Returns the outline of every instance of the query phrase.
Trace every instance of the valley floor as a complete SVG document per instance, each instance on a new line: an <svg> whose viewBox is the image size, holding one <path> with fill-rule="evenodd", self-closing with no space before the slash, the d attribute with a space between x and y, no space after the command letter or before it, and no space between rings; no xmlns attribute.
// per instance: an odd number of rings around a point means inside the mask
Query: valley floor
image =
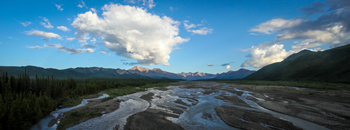
<svg viewBox="0 0 350 130"><path fill-rule="evenodd" d="M70 120L73 127L67 126L57 127L60 129L161 129L262 129L332 129L350 129L350 97L350 93L339 91L328 91L303 88L280 86L266 86L244 85L210 82L177 82L168 87L158 88L152 88L146 91L118 97L106 101L98 100L91 101L88 105L75 109L80 112L92 114L89 119L85 119L82 123L73 122L79 120ZM72 112L66 112L64 115L72 114ZM70 119L68 116L61 121ZM94 113L101 113L95 116Z"/></svg>

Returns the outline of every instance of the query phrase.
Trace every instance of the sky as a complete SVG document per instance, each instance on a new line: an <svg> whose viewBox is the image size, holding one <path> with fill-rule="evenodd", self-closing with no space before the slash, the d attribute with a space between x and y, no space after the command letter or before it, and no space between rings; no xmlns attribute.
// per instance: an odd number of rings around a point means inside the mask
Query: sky
<svg viewBox="0 0 350 130"><path fill-rule="evenodd" d="M255 0L244 1L240 0L179 0L175 1L167 0L59 0L52 1L44 0L29 1L25 0L14 1L10 0L4 0L0 6L1 15L0 20L0 66L25 66L30 65L49 68L65 69L79 67L96 67L130 69L135 65L148 68L157 68L174 73L189 72L221 73L242 68L253 70L257 70L271 63L280 62L290 55L305 49L313 51L322 51L350 43L349 31L350 19L350 0L323 0L319 1L311 0L271 0L267 1Z"/></svg>

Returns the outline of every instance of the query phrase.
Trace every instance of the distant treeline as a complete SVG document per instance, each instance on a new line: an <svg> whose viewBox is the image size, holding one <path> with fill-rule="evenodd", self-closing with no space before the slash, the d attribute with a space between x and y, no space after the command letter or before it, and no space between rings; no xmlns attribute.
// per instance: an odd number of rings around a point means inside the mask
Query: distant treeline
<svg viewBox="0 0 350 130"><path fill-rule="evenodd" d="M114 88L118 88L130 86L143 86L149 84L168 82L175 81L168 79L116 79L110 78L106 79L102 78L92 79L81 79L77 80L73 79L62 79L58 80L53 77L39 77L37 74L35 78L29 78L29 72L25 71L25 73L21 74L16 77L7 75L7 73L3 73L0 79L0 130L5 130L28 129L34 124L54 110L63 102L81 96L91 94L95 94L103 90Z"/></svg>

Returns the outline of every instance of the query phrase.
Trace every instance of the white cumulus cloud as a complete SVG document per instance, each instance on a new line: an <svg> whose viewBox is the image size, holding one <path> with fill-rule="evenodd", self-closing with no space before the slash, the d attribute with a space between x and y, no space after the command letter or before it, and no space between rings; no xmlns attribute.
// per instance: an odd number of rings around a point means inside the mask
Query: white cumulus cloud
<svg viewBox="0 0 350 130"><path fill-rule="evenodd" d="M104 54L108 53L106 52L108 51L102 51L99 53Z"/></svg>
<svg viewBox="0 0 350 130"><path fill-rule="evenodd" d="M82 49L69 48L62 46L59 44L50 44L46 46L56 48L56 50L66 52L70 54L74 54L85 53L93 53L95 52L92 48Z"/></svg>
<svg viewBox="0 0 350 130"><path fill-rule="evenodd" d="M185 20L183 24L184 24L185 29L188 29L186 30L193 28L195 28L197 25L191 23L190 25L188 20Z"/></svg>
<svg viewBox="0 0 350 130"><path fill-rule="evenodd" d="M95 44L97 40L95 39L97 38L94 38L89 41L92 42L94 44Z"/></svg>
<svg viewBox="0 0 350 130"><path fill-rule="evenodd" d="M109 50L114 52L119 55L137 60L139 64L148 65L157 64L170 65L168 62L170 58L169 54L172 52L173 48L180 43L188 41L190 39L184 39L179 36L179 27L180 22L176 21L169 17L165 16L159 16L155 14L148 13L146 9L132 6L115 4L104 5L102 9L103 13L101 18L95 13L91 11L78 15L71 25L77 30L76 37L79 38L83 38L80 36L85 36L90 35L103 41L103 45L107 47Z"/></svg>
<svg viewBox="0 0 350 130"><path fill-rule="evenodd" d="M88 41L84 40L79 40L78 43L86 43Z"/></svg>
<svg viewBox="0 0 350 130"><path fill-rule="evenodd" d="M25 27L29 26L31 23L32 22L21 22L21 24Z"/></svg>
<svg viewBox="0 0 350 130"><path fill-rule="evenodd" d="M40 46L27 46L27 48L34 49L39 49L51 47L57 49L55 50L66 52L70 54L88 53L93 53L95 52L94 49L90 48L82 49L78 49L65 47L59 44L51 44L47 45L45 43L42 47Z"/></svg>
<svg viewBox="0 0 350 130"><path fill-rule="evenodd" d="M46 17L43 17L43 20L46 22L40 22L40 24L44 26L44 27L49 29L52 28L53 28L53 27L49 21Z"/></svg>
<svg viewBox="0 0 350 130"><path fill-rule="evenodd" d="M88 43L84 43L80 45L81 47L86 48L95 48L97 46L91 45L88 44Z"/></svg>
<svg viewBox="0 0 350 130"><path fill-rule="evenodd" d="M155 5L155 4L153 0L124 0L124 2L134 4L141 2L142 2L142 5L145 6L146 6L151 9L156 6Z"/></svg>
<svg viewBox="0 0 350 130"><path fill-rule="evenodd" d="M89 8L84 4L86 3L82 0L80 4L77 5L77 7L81 8L86 7L84 8Z"/></svg>
<svg viewBox="0 0 350 130"><path fill-rule="evenodd" d="M63 8L61 7L62 5L55 4L55 5L57 8L57 10L63 11Z"/></svg>
<svg viewBox="0 0 350 130"><path fill-rule="evenodd" d="M320 47L327 44L329 45L329 48L339 47L350 43L350 2L347 0L334 0L323 3L317 1L312 4L312 6L300 8L299 10L305 13L306 17L309 17L316 14L321 14L314 19L303 19L299 18L295 19L288 19L290 20L279 18L270 20L260 24L256 26L249 30L251 32L255 34L276 34L276 39L266 43L271 43L269 44L263 44L258 46L254 46L249 49L251 53L246 57L251 58L242 64L242 66L250 66L258 68L262 67L269 64L282 61L283 59L292 54L300 51L305 49L313 51L324 51ZM291 49L288 51L282 48L285 46L282 43L286 41L290 41L294 42L294 45L291 45Z"/></svg>
<svg viewBox="0 0 350 130"><path fill-rule="evenodd" d="M203 28L196 30L188 30L188 32L192 32L193 34L206 35L212 33L213 29L212 28L208 28L204 27Z"/></svg>
<svg viewBox="0 0 350 130"><path fill-rule="evenodd" d="M269 34L274 33L283 29L291 28L298 25L302 23L302 19L297 19L287 20L280 18L276 18L278 19L273 19L263 23L256 26L249 31L253 32L257 32L265 34Z"/></svg>
<svg viewBox="0 0 350 130"><path fill-rule="evenodd" d="M64 31L70 31L67 27L63 26L57 26L57 29Z"/></svg>
<svg viewBox="0 0 350 130"><path fill-rule="evenodd" d="M52 38L62 39L61 38L58 34L57 34L50 32L45 32L37 30L33 30L29 31L26 31L27 35L29 35L38 36L47 41Z"/></svg>
<svg viewBox="0 0 350 130"><path fill-rule="evenodd" d="M90 8L91 11L95 13L97 12L95 8Z"/></svg>
<svg viewBox="0 0 350 130"><path fill-rule="evenodd" d="M73 37L71 38L66 38L66 40L71 41L72 41L76 38Z"/></svg>
<svg viewBox="0 0 350 130"><path fill-rule="evenodd" d="M148 0L143 0L144 4L145 5L149 6L147 7L151 9L154 7L155 7L155 3L152 1L154 0L150 0L146 1Z"/></svg>
<svg viewBox="0 0 350 130"><path fill-rule="evenodd" d="M260 68L275 62L281 62L285 58L290 55L291 52L287 52L283 47L285 46L282 44L275 44L271 45L267 44L262 44L258 46L254 46L250 48L250 54L246 57L249 57L250 58L241 65L243 67L251 66L256 68Z"/></svg>
<svg viewBox="0 0 350 130"><path fill-rule="evenodd" d="M27 48L34 49L42 49L44 47L38 46L27 46Z"/></svg>
<svg viewBox="0 0 350 130"><path fill-rule="evenodd" d="M202 26L207 22L203 20L202 19L201 24L198 24L196 25L192 23L189 23L188 19L187 21L186 19L183 23L185 28L188 31L186 32L191 32L193 34L206 35L212 33L213 29L211 28L203 27L199 29L191 29L193 28L200 27L198 26Z"/></svg>

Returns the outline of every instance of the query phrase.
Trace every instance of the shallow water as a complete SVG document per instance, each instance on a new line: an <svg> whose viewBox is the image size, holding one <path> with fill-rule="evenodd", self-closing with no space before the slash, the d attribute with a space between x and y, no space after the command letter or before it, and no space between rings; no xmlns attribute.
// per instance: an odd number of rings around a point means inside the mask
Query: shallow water
<svg viewBox="0 0 350 130"><path fill-rule="evenodd" d="M29 129L34 130L56 130L57 126L57 124L53 125L52 127L48 127L49 122L53 119L57 118L59 114L69 111L73 109L81 107L86 105L90 99L91 100L102 99L102 98L109 97L109 95L107 94L103 94L103 95L96 98L88 99L83 99L81 103L81 104L78 105L73 107L60 109L55 111L53 111L48 115L41 120L36 124Z"/></svg>
<svg viewBox="0 0 350 130"><path fill-rule="evenodd" d="M116 111L106 114L103 115L99 117L94 118L82 123L68 129L66 130L74 130L76 129L85 130L89 129L94 130L110 130L114 129L115 126L119 125L119 129L123 129L123 128L126 123L126 119L130 116L134 114L139 112L144 111L149 107L149 103L146 101L139 98L142 95L146 93L144 92L139 92L141 93L137 93L120 97L118 97L118 99L125 100L127 100L120 103L120 107Z"/></svg>

